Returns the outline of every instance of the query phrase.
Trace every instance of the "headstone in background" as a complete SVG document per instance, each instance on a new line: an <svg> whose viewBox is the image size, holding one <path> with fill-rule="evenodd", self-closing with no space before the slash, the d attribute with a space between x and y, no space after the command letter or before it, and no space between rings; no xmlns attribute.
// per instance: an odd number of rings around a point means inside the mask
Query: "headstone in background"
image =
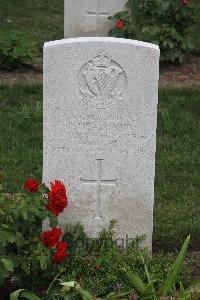
<svg viewBox="0 0 200 300"><path fill-rule="evenodd" d="M96 237L102 228L108 226L111 220L117 220L116 233L116 238L125 239L145 235L146 239L146 245L151 249L152 240L153 218L156 137L157 111L157 97L159 70L159 49L156 45L130 40L111 38L78 38L46 43L44 47L44 126L43 181L47 184L56 179L63 181L68 188L69 198L69 205L60 218L61 224L81 222L89 236Z"/></svg>
<svg viewBox="0 0 200 300"><path fill-rule="evenodd" d="M65 38L88 36L107 36L110 29L114 26L114 22L108 19L108 17L112 16L116 13L120 11L125 9L125 5L128 0L65 0L64 19L64 34Z"/></svg>

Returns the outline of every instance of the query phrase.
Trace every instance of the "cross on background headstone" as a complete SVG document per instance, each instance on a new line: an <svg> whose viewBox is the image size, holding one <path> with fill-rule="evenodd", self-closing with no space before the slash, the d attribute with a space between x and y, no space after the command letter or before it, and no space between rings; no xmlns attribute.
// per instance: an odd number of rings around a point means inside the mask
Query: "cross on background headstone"
<svg viewBox="0 0 200 300"><path fill-rule="evenodd" d="M98 219L102 218L101 213L101 186L104 185L117 185L117 179L105 180L102 179L102 163L103 159L96 159L97 175L97 179L85 179L81 178L82 183L87 184L95 184L97 185L96 198L96 217L94 218Z"/></svg>
<svg viewBox="0 0 200 300"><path fill-rule="evenodd" d="M115 26L115 21L108 18L114 15L118 12L124 10L127 0L64 0L65 4L64 29L64 34L65 38L83 37L94 36L100 36L105 37L109 35L109 31Z"/></svg>
<svg viewBox="0 0 200 300"><path fill-rule="evenodd" d="M110 12L106 11L101 10L100 5L100 0L97 0L96 11L92 10L93 11L88 10L87 12L87 16L97 17L96 18L96 33L97 37L99 35L100 21L100 17L105 17L106 15L108 19L109 15L109 13Z"/></svg>

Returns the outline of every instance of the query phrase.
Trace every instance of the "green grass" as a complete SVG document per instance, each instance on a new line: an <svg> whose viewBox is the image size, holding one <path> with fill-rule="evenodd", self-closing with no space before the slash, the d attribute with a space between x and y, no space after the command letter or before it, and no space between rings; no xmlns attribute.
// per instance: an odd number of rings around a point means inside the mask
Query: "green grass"
<svg viewBox="0 0 200 300"><path fill-rule="evenodd" d="M20 1L12 0L0 0L0 36L9 32L12 30L19 30L27 34L27 38L31 41L38 45L41 51L43 43L52 40L59 39L63 38L64 16L64 0L18 0Z"/></svg>
<svg viewBox="0 0 200 300"><path fill-rule="evenodd" d="M192 234L192 246L196 247L200 246L200 149L200 88L186 89L170 89L166 88L160 90L159 97L158 127L157 144L156 169L155 199L154 222L154 247L173 248L181 244L188 234ZM24 179L30 176L35 177L41 180L42 158L42 88L39 84L38 86L4 86L0 87L0 175L5 178L3 183L6 191L16 191L18 186L22 186Z"/></svg>
<svg viewBox="0 0 200 300"><path fill-rule="evenodd" d="M193 245L200 245L200 174L200 89L161 89L159 95L159 102L157 148L156 165L156 186L154 222L154 243L166 247L175 245L183 240L191 232Z"/></svg>
<svg viewBox="0 0 200 300"><path fill-rule="evenodd" d="M13 87L0 87L0 129L1 127L0 136L0 172L1 176L5 177L5 186L6 190L15 191L17 190L17 186L23 184L24 178L30 177L35 177L41 180L42 152L42 87L38 86L28 87L15 86Z"/></svg>

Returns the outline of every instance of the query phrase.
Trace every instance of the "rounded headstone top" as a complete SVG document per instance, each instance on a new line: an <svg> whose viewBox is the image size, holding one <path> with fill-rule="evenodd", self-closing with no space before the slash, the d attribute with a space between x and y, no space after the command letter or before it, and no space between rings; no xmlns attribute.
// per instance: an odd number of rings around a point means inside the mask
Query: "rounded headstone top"
<svg viewBox="0 0 200 300"><path fill-rule="evenodd" d="M136 40L127 39L110 37L80 37L76 38L73 38L57 40L44 43L44 48L48 47L65 45L75 43L85 43L90 42L88 43L97 42L118 43L122 44L133 45L141 47L150 48L159 51L159 46L154 44L140 41Z"/></svg>

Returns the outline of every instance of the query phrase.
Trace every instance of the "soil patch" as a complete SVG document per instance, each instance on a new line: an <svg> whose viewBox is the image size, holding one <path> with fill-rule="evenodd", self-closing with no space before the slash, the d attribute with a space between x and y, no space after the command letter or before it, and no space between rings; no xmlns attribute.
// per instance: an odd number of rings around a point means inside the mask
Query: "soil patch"
<svg viewBox="0 0 200 300"><path fill-rule="evenodd" d="M160 78L159 85L162 87L189 87L200 86L200 56L192 55L187 56L187 62L181 66L177 65L165 64L161 64L160 69ZM32 67L26 67L19 69L8 71L0 69L0 84L8 85L19 84L42 84L43 75L42 72L42 57L37 57Z"/></svg>
<svg viewBox="0 0 200 300"><path fill-rule="evenodd" d="M170 65L172 64L165 65L167 64L163 65L161 63L160 72L160 80L159 82L160 86L185 87L183 86L187 87L200 86L200 56L193 55L189 55L187 58L187 62L185 64L181 65Z"/></svg>
<svg viewBox="0 0 200 300"><path fill-rule="evenodd" d="M0 84L3 85L16 85L14 84L25 85L42 84L43 78L43 62L42 57L36 57L33 63L33 65L29 66L25 66L21 68L16 69L7 71L0 68Z"/></svg>
<svg viewBox="0 0 200 300"><path fill-rule="evenodd" d="M10 71L0 70L0 84L5 85L13 85L15 84L24 85L31 84L29 85L36 84L41 84L42 82L43 75L42 72L36 71L32 69L24 68L22 69L18 69Z"/></svg>

